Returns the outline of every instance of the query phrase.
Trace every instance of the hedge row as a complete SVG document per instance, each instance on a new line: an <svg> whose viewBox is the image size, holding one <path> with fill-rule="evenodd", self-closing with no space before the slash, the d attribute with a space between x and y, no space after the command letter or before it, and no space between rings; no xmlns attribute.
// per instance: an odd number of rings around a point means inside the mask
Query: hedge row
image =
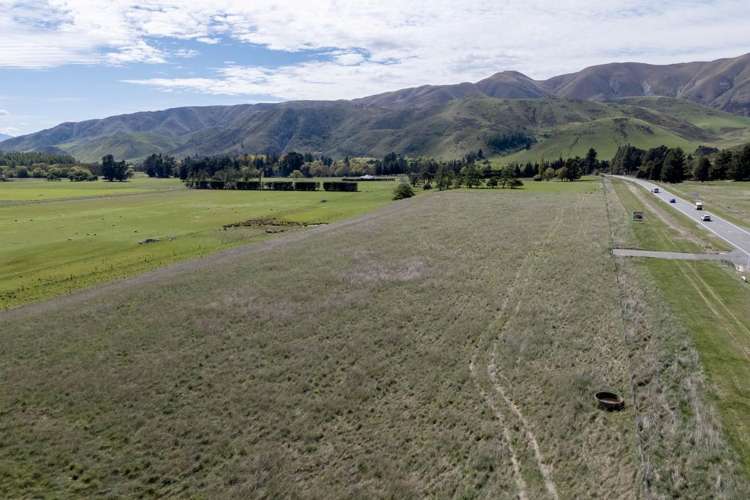
<svg viewBox="0 0 750 500"><path fill-rule="evenodd" d="M190 188L199 189L226 190L262 190L285 191L315 191L320 189L321 183L313 181L268 181L264 182L256 181L247 181L229 182L210 180L212 181L189 181L185 184ZM358 184L355 182L323 182L322 186L325 191L352 192L358 191Z"/></svg>

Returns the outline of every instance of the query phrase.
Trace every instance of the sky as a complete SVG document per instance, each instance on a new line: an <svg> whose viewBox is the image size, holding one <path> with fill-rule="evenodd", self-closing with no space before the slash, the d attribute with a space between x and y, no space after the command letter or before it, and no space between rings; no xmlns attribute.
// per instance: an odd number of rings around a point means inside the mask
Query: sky
<svg viewBox="0 0 750 500"><path fill-rule="evenodd" d="M124 113L192 105L214 105L306 99L349 99L417 85L477 81L502 70L517 70L539 80L602 63L632 61L661 64L733 57L750 52L750 0L436 0L419 2L410 0L189 0L0 0L0 134L21 135L69 121L78 121Z"/></svg>

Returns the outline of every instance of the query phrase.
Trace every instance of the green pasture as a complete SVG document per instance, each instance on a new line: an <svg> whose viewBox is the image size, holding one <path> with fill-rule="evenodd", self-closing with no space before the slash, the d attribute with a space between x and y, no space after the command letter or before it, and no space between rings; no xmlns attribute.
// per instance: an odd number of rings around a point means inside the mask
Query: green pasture
<svg viewBox="0 0 750 500"><path fill-rule="evenodd" d="M59 181L48 181L44 179L14 179L8 182L0 182L0 206L22 202L35 202L76 198L114 196L128 194L136 194L178 189L185 189L179 179L152 179L142 175L138 175L127 182L107 182L103 181L89 182L71 182L66 179Z"/></svg>
<svg viewBox="0 0 750 500"><path fill-rule="evenodd" d="M207 254L223 248L266 238L281 230L303 230L299 228L240 227L224 230L223 225L255 219L272 218L301 223L327 223L365 213L390 201L394 182L360 183L360 193L188 190L176 180L159 180L140 177L125 183L82 183L34 181L0 183L0 200L15 198L16 202L0 206L0 308L6 308L68 292L98 283L127 276L179 260ZM36 204L41 197L65 199ZM151 243L140 243L148 239L159 240Z"/></svg>

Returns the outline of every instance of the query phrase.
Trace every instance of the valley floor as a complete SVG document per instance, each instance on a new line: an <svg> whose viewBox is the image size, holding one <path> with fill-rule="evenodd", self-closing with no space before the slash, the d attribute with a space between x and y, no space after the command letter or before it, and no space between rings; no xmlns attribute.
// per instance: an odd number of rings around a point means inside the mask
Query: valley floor
<svg viewBox="0 0 750 500"><path fill-rule="evenodd" d="M0 310L68 293L94 285L131 276L175 262L210 254L219 250L266 239L279 233L298 230L301 226L270 226L262 224L250 224L227 228L222 226L253 220L273 219L285 223L308 224L324 224L362 214L386 204L390 201L394 184L389 182L362 183L358 193L298 192L199 191L186 189L178 179L151 179L141 176L124 183L94 182L74 183L66 181L20 180L0 184Z"/></svg>
<svg viewBox="0 0 750 500"><path fill-rule="evenodd" d="M692 339L661 298L662 291L639 265L610 256L611 245L629 234L626 212L611 190L605 194L598 182L548 184L536 191L457 191L434 193L389 205L359 219L282 236L255 246L239 247L190 267L173 267L50 303L0 313L0 371L4 380L0 394L0 496L69 496L327 497L633 498L642 496L747 497L749 489L737 455L726 443ZM596 408L593 393L611 389L626 397L626 410L609 414Z"/></svg>

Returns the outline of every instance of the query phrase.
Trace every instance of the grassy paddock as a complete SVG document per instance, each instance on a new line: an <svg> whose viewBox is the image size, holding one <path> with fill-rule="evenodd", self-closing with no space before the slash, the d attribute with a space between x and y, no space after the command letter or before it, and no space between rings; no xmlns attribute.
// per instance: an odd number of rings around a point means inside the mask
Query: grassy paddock
<svg viewBox="0 0 750 500"><path fill-rule="evenodd" d="M699 352L702 365L710 383L711 395L721 414L724 429L741 458L746 474L750 476L750 392L745 381L750 380L750 315L750 289L740 281L732 268L724 264L643 259L640 264L653 276L661 295L671 307L675 315L686 328ZM633 242L643 249L673 251L693 251L702 248L693 242L685 242L674 229L658 218L655 211L646 209L647 223L631 223L635 238ZM617 193L627 210L644 209L631 194L623 181L615 181ZM655 210L662 211L662 217L671 217L661 206L654 205ZM683 226L682 231L688 231L690 226ZM672 219L676 224L680 219ZM682 411L692 411L689 407Z"/></svg>
<svg viewBox="0 0 750 500"><path fill-rule="evenodd" d="M217 250L266 238L279 229L260 226L223 229L222 225L260 218L274 218L303 223L326 223L365 213L390 201L394 182L361 183L359 193L240 191L210 191L184 189L177 180L159 180L140 177L128 183L82 183L35 181L0 183L0 198L4 197L6 185L19 185L8 189L18 198L26 198L24 203L0 206L0 233L3 237L0 247L0 309L47 298L105 281L128 276L182 259L208 254ZM67 199L33 204L37 190L47 197L67 197ZM156 243L138 244L148 238L159 239Z"/></svg>
<svg viewBox="0 0 750 500"><path fill-rule="evenodd" d="M126 182L108 182L101 180L93 182L71 182L66 179L59 181L49 181L41 179L14 179L8 182L0 182L0 206L30 202L35 202L76 198L116 196L126 194L136 194L179 189L185 189L180 179L152 179L142 175L137 175L132 179Z"/></svg>
<svg viewBox="0 0 750 500"><path fill-rule="evenodd" d="M0 393L0 496L109 496L377 498L451 497L468 498L545 498L554 490L561 498L589 497L605 484L610 497L638 497L646 478L653 497L691 492L698 496L742 496L722 448L689 439L715 430L710 415L659 418L676 400L700 409L701 391L691 391L673 380L689 380L695 366L663 357L660 343L670 329L658 311L652 312L648 339L634 343L624 332L621 293L610 250L606 202L600 191L579 191L584 184L557 183L555 192L465 190L436 193L387 206L358 223L311 234L301 240L283 237L259 253L217 261L204 268L129 287L106 288L86 301L71 299L62 307L0 313L0 364L5 382ZM591 395L597 390L612 389L632 400L630 365L637 362L652 367L655 398L617 413L598 411ZM636 425L661 438L639 449Z"/></svg>

